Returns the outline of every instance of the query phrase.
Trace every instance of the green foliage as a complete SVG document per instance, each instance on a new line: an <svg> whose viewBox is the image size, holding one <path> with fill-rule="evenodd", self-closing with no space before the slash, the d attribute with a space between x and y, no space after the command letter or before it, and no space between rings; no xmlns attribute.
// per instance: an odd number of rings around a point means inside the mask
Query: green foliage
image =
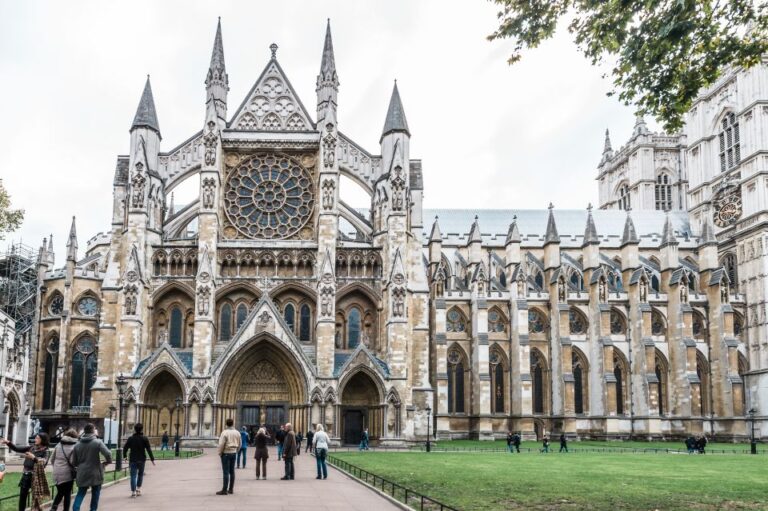
<svg viewBox="0 0 768 511"><path fill-rule="evenodd" d="M533 48L554 35L559 21L564 18L570 20L568 27L580 50L595 64L610 62L613 91L626 104L636 104L639 113L654 115L670 133L677 130L683 125L683 117L702 88L713 85L729 66L749 67L759 63L768 49L768 2L761 0L491 0L501 7L498 29L487 37L491 40L512 38L515 45L509 64L519 61L524 49Z"/></svg>
<svg viewBox="0 0 768 511"><path fill-rule="evenodd" d="M455 453L339 452L333 456L464 511L585 509L611 511L620 510L673 510L765 509L765 496L768 489L768 465L763 455L734 454L728 455L570 453L566 454Z"/></svg>
<svg viewBox="0 0 768 511"><path fill-rule="evenodd" d="M4 233L13 232L20 226L24 216L24 209L11 209L11 200L9 194L3 185L1 178L0 181L0 240L4 239Z"/></svg>

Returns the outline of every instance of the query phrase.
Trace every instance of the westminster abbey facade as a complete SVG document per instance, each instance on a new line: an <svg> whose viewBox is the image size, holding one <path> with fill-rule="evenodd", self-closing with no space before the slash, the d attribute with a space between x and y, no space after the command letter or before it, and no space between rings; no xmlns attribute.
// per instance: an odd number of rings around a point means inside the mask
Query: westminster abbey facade
<svg viewBox="0 0 768 511"><path fill-rule="evenodd" d="M312 116L295 92L272 47L263 71L241 103L231 100L220 24L205 81L204 122L184 141L166 150L148 78L130 132L130 152L116 159L110 232L92 237L81 252L73 218L64 267L55 267L51 242L43 243L38 262L41 291L35 374L34 414L47 429L69 420L107 417L117 401L116 379L122 374L128 380L123 418L125 428L141 421L150 436L175 429L191 443L211 443L228 417L249 428L293 422L300 432L323 422L336 443L354 443L367 427L375 444L398 444L426 439L429 426L438 438L495 438L513 429L528 437L557 431L580 437L675 437L694 432L729 438L745 436L747 410L768 407L763 371L768 367L765 327L764 236L767 108L766 66L734 71L695 104L685 136L651 134L639 118L630 143L613 152L607 135L599 168L600 202L597 210L423 210L421 194L430 174L410 153L410 130L397 86L393 89L377 151L365 149L339 128L339 84L329 24L316 83L316 111ZM352 209L339 194L342 178L353 182L370 196L370 209ZM200 184L194 201L176 208L169 200L175 188L189 181Z"/></svg>

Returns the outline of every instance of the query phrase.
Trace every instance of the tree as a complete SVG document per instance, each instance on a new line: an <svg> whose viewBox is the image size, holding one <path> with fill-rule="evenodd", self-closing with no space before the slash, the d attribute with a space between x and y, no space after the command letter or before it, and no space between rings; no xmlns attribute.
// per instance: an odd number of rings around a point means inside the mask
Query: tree
<svg viewBox="0 0 768 511"><path fill-rule="evenodd" d="M20 209L11 209L11 200L9 194L3 185L2 179L0 179L0 240L4 239L4 233L13 232L20 226L24 216L24 210Z"/></svg>
<svg viewBox="0 0 768 511"><path fill-rule="evenodd" d="M578 47L594 65L610 62L613 88L609 95L617 94L622 103L637 105L638 113L654 115L670 133L682 127L684 114L688 111L700 90L713 84L729 66L749 67L759 63L768 49L768 1L758 0L491 0L500 6L499 27L488 39L513 39L515 47L508 61L511 65L521 59L523 49L534 48L554 35L559 21L564 18L571 19L568 28Z"/></svg>

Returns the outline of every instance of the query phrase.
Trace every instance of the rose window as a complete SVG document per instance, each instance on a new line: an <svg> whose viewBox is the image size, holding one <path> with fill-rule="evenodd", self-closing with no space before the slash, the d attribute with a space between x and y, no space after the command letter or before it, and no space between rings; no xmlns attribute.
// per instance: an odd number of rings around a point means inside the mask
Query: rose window
<svg viewBox="0 0 768 511"><path fill-rule="evenodd" d="M308 171L296 160L286 155L270 154L260 154L245 159L232 170L226 184L224 196L226 213L230 221L240 233L250 238L269 239L285 239L297 233L310 220L314 206L314 197L312 191L312 180Z"/></svg>

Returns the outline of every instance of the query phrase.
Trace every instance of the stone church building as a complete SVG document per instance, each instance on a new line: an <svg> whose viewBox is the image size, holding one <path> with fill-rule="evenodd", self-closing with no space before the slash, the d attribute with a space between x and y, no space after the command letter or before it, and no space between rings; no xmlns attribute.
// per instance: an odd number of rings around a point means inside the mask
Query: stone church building
<svg viewBox="0 0 768 511"><path fill-rule="evenodd" d="M125 427L141 421L150 436L176 430L193 444L211 442L228 417L249 428L292 422L301 431L323 422L337 443L356 443L364 427L378 444L425 440L430 426L438 437L500 438L511 428L527 436L560 431L584 437L670 437L704 432L727 438L745 436L747 409L768 410L767 379L768 349L759 339L766 339L764 253L768 111L768 67L734 71L695 104L685 135L653 135L639 118L631 141L613 152L608 135L599 169L599 210L423 210L423 163L409 154L410 129L396 84L391 94L377 151L366 150L338 128L339 79L328 25L316 85L316 111L311 115L292 87L272 45L271 56L243 102L231 101L220 24L205 81L204 123L185 142L161 147L161 130L148 79L130 130L130 153L117 158L111 231L92 237L81 252L73 218L64 267L55 268L51 246L44 243L37 263L43 284L37 342L34 413L48 428L63 420L106 417L117 401L116 377L126 376ZM351 180L370 195L370 209L353 209L339 197L341 178ZM196 200L176 209L169 200L175 188L190 180L200 185Z"/></svg>

